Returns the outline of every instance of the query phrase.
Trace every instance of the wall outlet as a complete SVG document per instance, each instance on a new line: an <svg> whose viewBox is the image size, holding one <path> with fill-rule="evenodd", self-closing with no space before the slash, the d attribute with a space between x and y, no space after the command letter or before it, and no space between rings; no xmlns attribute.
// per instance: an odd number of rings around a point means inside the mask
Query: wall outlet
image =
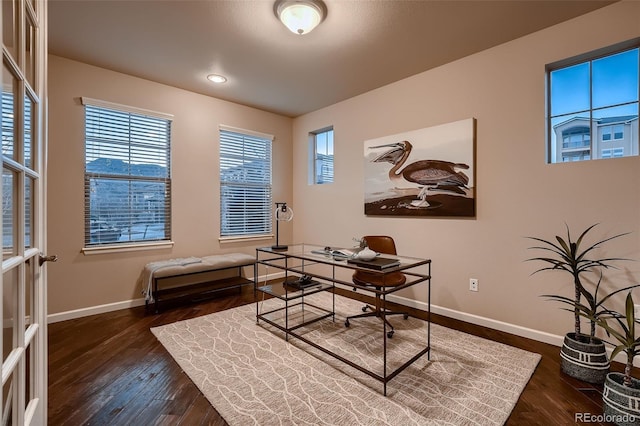
<svg viewBox="0 0 640 426"><path fill-rule="evenodd" d="M471 278L469 281L469 290L472 291L476 292L479 290L478 287L478 280L474 278ZM640 305L636 305L636 310L640 309Z"/></svg>
<svg viewBox="0 0 640 426"><path fill-rule="evenodd" d="M640 319L640 304L634 304L634 315L636 319Z"/></svg>

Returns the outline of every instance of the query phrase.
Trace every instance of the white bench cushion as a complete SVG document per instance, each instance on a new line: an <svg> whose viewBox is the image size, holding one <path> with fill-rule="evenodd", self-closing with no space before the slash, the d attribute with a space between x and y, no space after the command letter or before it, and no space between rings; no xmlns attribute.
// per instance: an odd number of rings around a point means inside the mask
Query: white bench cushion
<svg viewBox="0 0 640 426"><path fill-rule="evenodd" d="M201 258L195 257L172 259L153 262L147 264L144 269L142 278L143 288L143 293L147 302L153 302L153 279L159 278L171 277L202 272L214 271L222 269L255 264L255 257L244 253L230 253L226 254L206 256Z"/></svg>

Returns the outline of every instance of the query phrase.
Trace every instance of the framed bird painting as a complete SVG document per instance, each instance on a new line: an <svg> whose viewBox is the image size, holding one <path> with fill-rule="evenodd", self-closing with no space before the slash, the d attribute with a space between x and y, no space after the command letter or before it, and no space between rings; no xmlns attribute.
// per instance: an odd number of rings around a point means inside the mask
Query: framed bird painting
<svg viewBox="0 0 640 426"><path fill-rule="evenodd" d="M364 215L417 216L432 216L475 217L475 155L476 121L473 117L464 120L364 141Z"/></svg>

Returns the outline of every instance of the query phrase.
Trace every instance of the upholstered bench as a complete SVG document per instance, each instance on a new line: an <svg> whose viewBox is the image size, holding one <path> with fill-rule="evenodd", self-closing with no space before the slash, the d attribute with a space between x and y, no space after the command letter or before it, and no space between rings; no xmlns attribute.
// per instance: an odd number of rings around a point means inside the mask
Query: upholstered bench
<svg viewBox="0 0 640 426"><path fill-rule="evenodd" d="M240 288L244 285L253 284L253 281L244 278L242 272L243 267L255 265L255 257L244 253L230 253L201 257L193 257L165 260L148 263L145 267L142 276L143 293L145 297L145 305L147 309L150 303L154 303L157 314L160 300L190 297L205 298L214 292L235 287Z"/></svg>

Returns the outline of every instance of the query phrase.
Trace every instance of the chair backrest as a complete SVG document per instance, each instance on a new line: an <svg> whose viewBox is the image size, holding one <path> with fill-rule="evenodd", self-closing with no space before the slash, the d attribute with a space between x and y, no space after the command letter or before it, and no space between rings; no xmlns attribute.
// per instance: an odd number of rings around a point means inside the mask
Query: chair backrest
<svg viewBox="0 0 640 426"><path fill-rule="evenodd" d="M406 276L400 272L391 272L383 276L382 274L372 273L360 270L354 272L352 278L353 282L359 285L369 285L379 287L397 286L406 283ZM381 253L393 255L397 255L395 243L392 237L388 236L377 236L364 236L363 238L371 250Z"/></svg>
<svg viewBox="0 0 640 426"><path fill-rule="evenodd" d="M392 237L386 236L377 235L375 236L364 236L363 239L367 244L368 247L372 250L380 253L384 253L393 255L397 255L395 243Z"/></svg>

